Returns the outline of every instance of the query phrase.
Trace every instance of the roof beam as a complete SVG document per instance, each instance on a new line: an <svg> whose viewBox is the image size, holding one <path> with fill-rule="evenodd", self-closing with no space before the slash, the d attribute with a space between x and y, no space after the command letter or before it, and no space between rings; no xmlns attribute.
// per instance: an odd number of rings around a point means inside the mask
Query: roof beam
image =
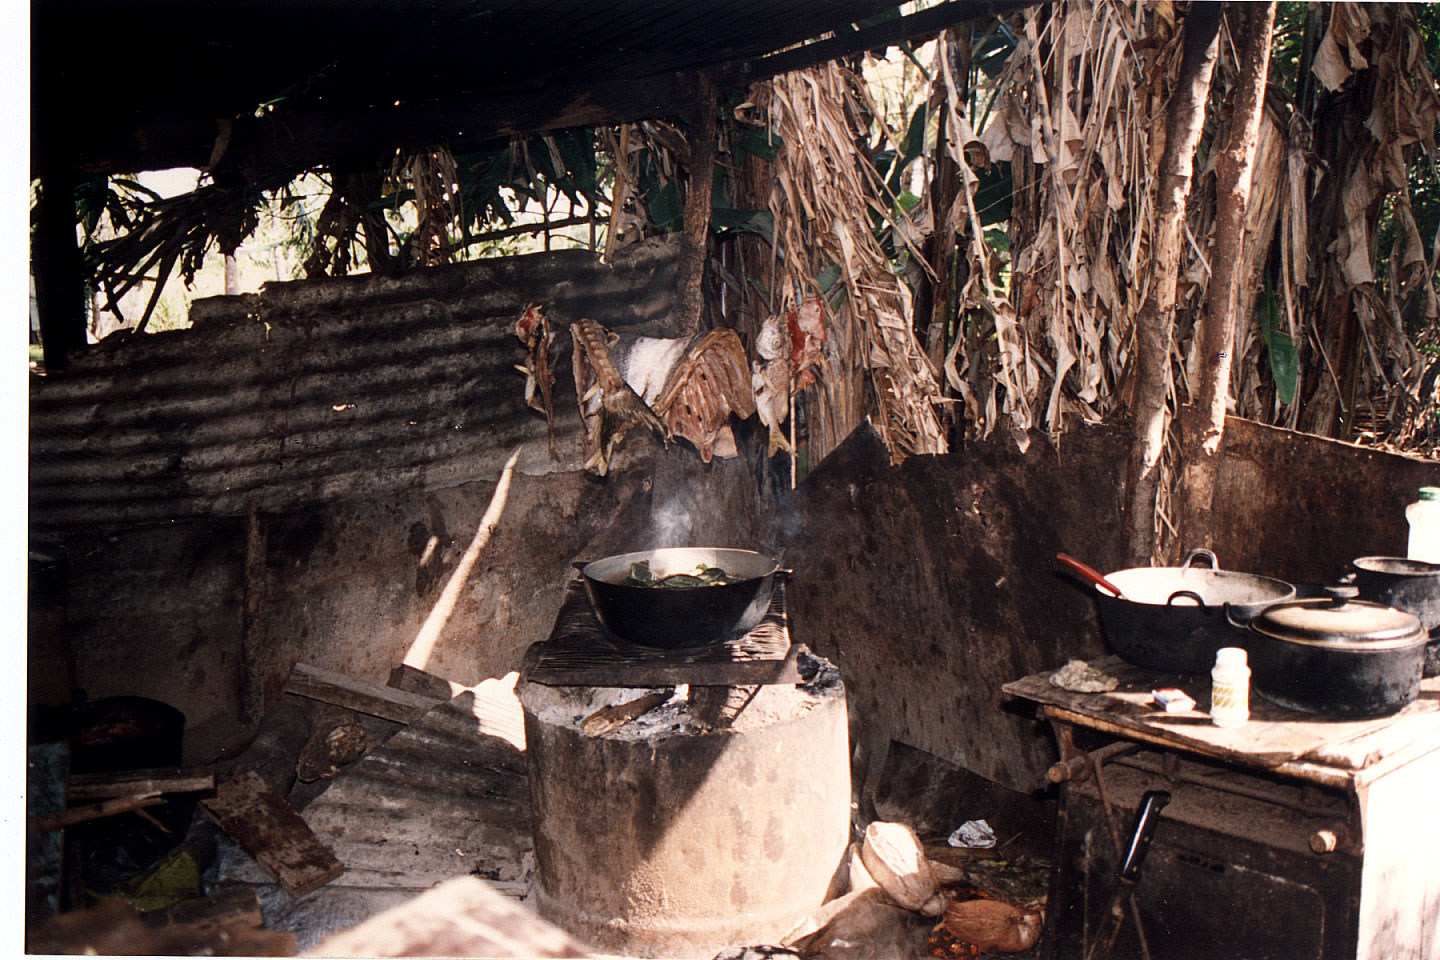
<svg viewBox="0 0 1440 960"><path fill-rule="evenodd" d="M49 146L64 144L51 155L64 155L82 174L122 173L182 166L207 168L217 161L239 170L252 185L286 180L314 166L368 162L386 151L484 140L573 127L632 122L688 113L699 95L701 70L719 87L740 86L784 72L935 33L961 22L1003 14L1036 4L1039 0L952 0L910 15L761 58L708 64L695 69L650 76L497 91L473 91L445 98L359 111L334 111L287 114L279 111L258 118L242 117L223 125L215 120L156 121L109 132L56 128L36 133Z"/></svg>

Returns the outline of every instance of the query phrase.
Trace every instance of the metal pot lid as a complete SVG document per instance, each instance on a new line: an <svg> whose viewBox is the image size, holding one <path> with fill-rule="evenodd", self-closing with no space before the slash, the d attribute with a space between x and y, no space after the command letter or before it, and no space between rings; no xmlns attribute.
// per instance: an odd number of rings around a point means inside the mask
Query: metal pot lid
<svg viewBox="0 0 1440 960"><path fill-rule="evenodd" d="M1410 577L1440 576L1440 563L1432 563L1424 561L1397 557L1372 556L1355 559L1352 564L1356 570L1365 572Z"/></svg>
<svg viewBox="0 0 1440 960"><path fill-rule="evenodd" d="M1419 619L1412 614L1376 603L1342 598L1326 597L1278 603L1264 610L1251 621L1251 627L1260 633L1281 640L1311 646L1353 650L1359 652L1397 649L1423 644L1428 639Z"/></svg>

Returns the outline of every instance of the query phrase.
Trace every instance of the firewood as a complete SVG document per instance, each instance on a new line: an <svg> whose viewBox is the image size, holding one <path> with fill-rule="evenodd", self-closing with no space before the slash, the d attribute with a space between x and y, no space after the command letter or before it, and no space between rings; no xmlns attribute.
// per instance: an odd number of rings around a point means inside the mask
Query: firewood
<svg viewBox="0 0 1440 960"><path fill-rule="evenodd" d="M125 771L116 773L97 773L71 774L66 783L66 795L69 800L96 800L145 794L157 794L203 792L213 789L215 781L214 774L209 770L186 770L178 768Z"/></svg>
<svg viewBox="0 0 1440 960"><path fill-rule="evenodd" d="M64 810L31 818L27 822L27 829L36 832L50 832L94 820L131 812L140 812L142 808L159 804L164 802L157 792L133 796L119 797L93 804Z"/></svg>
<svg viewBox="0 0 1440 960"><path fill-rule="evenodd" d="M285 692L405 724L439 704L441 700L350 677L343 674L302 663L295 663L286 685Z"/></svg>

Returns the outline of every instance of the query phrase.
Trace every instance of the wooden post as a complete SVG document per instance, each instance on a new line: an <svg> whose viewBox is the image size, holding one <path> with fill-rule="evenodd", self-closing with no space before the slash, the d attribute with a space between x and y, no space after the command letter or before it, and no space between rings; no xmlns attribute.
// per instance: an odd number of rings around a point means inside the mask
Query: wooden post
<svg viewBox="0 0 1440 960"><path fill-rule="evenodd" d="M678 311L682 333L699 334L704 327L703 319L704 299L703 285L705 261L707 255L717 131L716 113L717 99L713 85L706 75L700 74L700 101L692 128L688 168L689 182L684 211L684 222L677 274Z"/></svg>
<svg viewBox="0 0 1440 960"><path fill-rule="evenodd" d="M243 596L240 671L239 711L242 722L249 724L257 723L264 712L265 678L262 659L263 635L261 624L266 544L257 504L253 500L248 503L243 570Z"/></svg>
<svg viewBox="0 0 1440 960"><path fill-rule="evenodd" d="M53 168L42 176L37 205L37 222L31 254L31 264L35 279L37 307L46 370L59 370L65 367L69 354L86 344L86 321L83 264L77 242L73 176L67 168Z"/></svg>

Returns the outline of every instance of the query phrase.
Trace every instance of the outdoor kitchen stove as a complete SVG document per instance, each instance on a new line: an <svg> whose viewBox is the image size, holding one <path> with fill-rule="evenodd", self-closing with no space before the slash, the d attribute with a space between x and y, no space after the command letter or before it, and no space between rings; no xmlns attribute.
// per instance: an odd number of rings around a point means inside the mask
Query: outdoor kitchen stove
<svg viewBox="0 0 1440 960"><path fill-rule="evenodd" d="M1067 692L1041 673L1004 685L1005 692L1036 702L1059 740L1061 759L1048 773L1061 790L1043 956L1051 960L1089 958L1111 908L1119 904L1121 927L1109 957L1163 960L1349 960L1440 960L1440 820L1433 807L1440 781L1440 678L1424 680L1419 700L1393 716L1343 722L1297 713L1251 697L1251 721L1236 730L1216 727L1208 718L1209 679L1160 674L1108 656L1091 664L1119 681L1113 692ZM1128 849L1137 811L1150 790L1169 793L1134 887L1118 883L1119 849ZM1171 714L1153 704L1150 690L1178 685L1197 702L1198 708Z"/></svg>
<svg viewBox="0 0 1440 960"><path fill-rule="evenodd" d="M777 584L766 618L745 636L726 643L687 649L657 649L626 643L599 624L578 577L570 583L550 637L527 650L517 690L524 712L540 913L598 951L641 957L710 956L729 945L776 942L823 902L850 840L849 751L844 687L836 667L790 641L783 582Z"/></svg>

